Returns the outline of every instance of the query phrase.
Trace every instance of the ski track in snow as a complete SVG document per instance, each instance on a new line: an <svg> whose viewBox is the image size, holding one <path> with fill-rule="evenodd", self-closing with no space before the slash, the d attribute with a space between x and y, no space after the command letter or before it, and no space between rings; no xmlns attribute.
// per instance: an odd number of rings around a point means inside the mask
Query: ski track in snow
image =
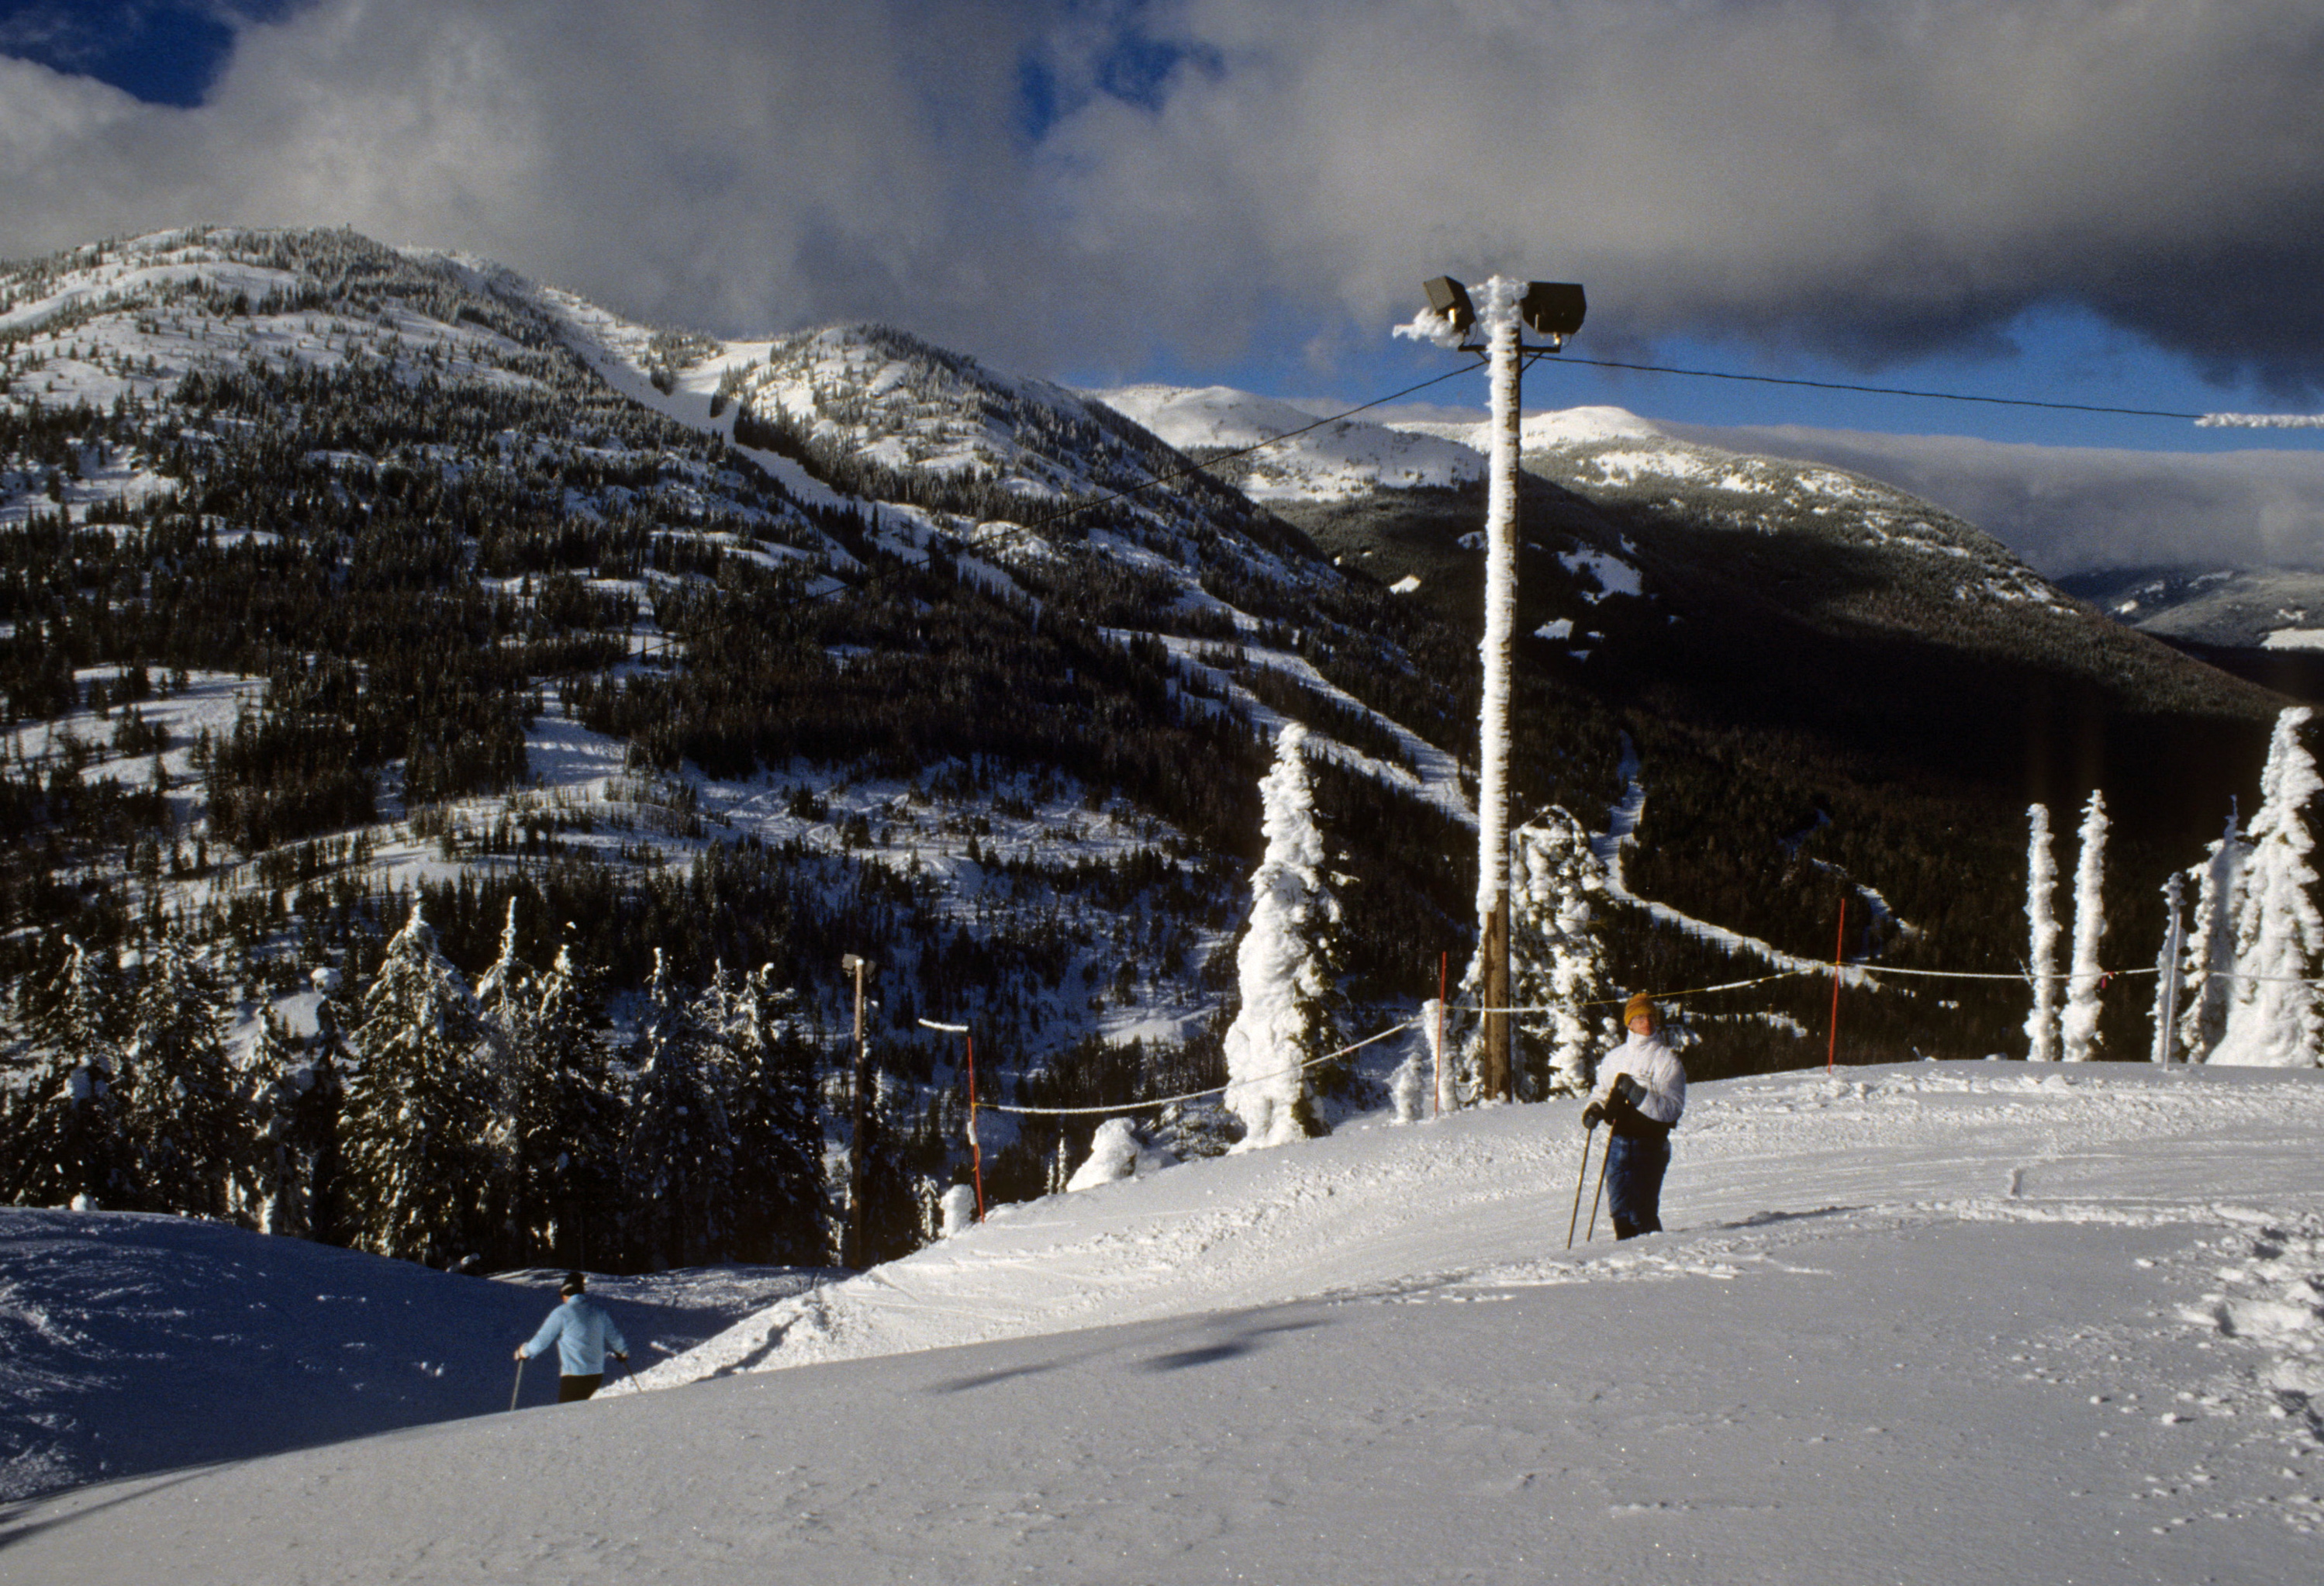
<svg viewBox="0 0 2324 1586"><path fill-rule="evenodd" d="M1732 958L1754 957L1778 969L1820 973L1832 973L1831 963L1803 958L1754 937L1696 919L1669 905L1639 897L1628 888L1623 872L1623 850L1634 842L1646 797L1637 752L1624 735L1624 758L1618 770L1624 781L1624 795L1609 809L1607 833L1592 839L1592 851L1604 867L1609 895L1648 913L1655 920L1720 948ZM1844 983L1854 989L1877 988L1877 966L1846 965L1839 971Z"/></svg>
<svg viewBox="0 0 2324 1586"><path fill-rule="evenodd" d="M1453 757L1331 682L1305 658L1245 641L1237 646L1247 662L1286 673L1314 691L1366 716L1396 737L1416 770L1379 761L1334 739L1322 729L1312 729L1311 744L1342 764L1433 805L1454 819L1473 828L1477 816L1461 785L1458 763ZM1225 687L1246 719L1277 733L1290 719L1263 704L1228 672L1207 665L1200 659L1204 652L1220 648L1218 641L1107 629L1114 639L1149 638L1164 645L1180 669L1209 684Z"/></svg>

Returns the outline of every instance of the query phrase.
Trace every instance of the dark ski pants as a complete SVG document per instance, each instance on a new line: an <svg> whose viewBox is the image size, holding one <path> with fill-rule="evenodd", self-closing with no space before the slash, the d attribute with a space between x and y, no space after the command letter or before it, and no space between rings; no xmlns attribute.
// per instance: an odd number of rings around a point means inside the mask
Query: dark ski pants
<svg viewBox="0 0 2324 1586"><path fill-rule="evenodd" d="M590 1375L560 1375L558 1404L587 1400L598 1390L604 1380L603 1372Z"/></svg>
<svg viewBox="0 0 2324 1586"><path fill-rule="evenodd" d="M1668 1138L1616 1134L1610 1141L1605 1170L1614 1228L1618 1240L1663 1230L1658 1213L1659 1194L1670 1158Z"/></svg>

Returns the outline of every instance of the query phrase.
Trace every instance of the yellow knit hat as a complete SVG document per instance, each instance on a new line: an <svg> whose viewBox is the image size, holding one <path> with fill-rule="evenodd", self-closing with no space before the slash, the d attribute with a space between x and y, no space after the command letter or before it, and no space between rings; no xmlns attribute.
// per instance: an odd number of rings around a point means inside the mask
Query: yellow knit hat
<svg viewBox="0 0 2324 1586"><path fill-rule="evenodd" d="M1658 1031L1662 1022L1659 1013L1649 993L1640 992L1631 997L1625 1006L1622 1021L1625 1029L1642 1014L1649 1019L1652 1030Z"/></svg>

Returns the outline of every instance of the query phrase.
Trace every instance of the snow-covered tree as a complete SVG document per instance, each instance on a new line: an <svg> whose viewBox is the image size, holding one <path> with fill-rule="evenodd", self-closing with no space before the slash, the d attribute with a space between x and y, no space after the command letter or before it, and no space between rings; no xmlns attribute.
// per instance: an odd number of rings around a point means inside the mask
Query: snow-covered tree
<svg viewBox="0 0 2324 1586"><path fill-rule="evenodd" d="M124 1204L130 1186L117 1093L116 994L109 960L67 936L63 959L52 975L30 988L24 1000L30 1075L19 1085L0 1090L0 1197L14 1204L60 1205L81 1200L95 1205Z"/></svg>
<svg viewBox="0 0 2324 1586"><path fill-rule="evenodd" d="M2181 973L2183 923L2182 875L2174 871L2166 878L2163 889L2165 900L2165 932L2156 963L2156 985L2151 1021L2153 1035L2150 1060L2161 1065L2171 1063L2177 1042L2176 1009L2185 989Z"/></svg>
<svg viewBox="0 0 2324 1586"><path fill-rule="evenodd" d="M292 1143L304 1165L306 1236L319 1241L340 1244L348 1237L349 1226L342 1167L341 1139L351 1053L341 1010L342 979L339 970L326 965L313 970L309 979L317 996L315 1013L317 1029L308 1047L306 1079L295 1105L292 1121Z"/></svg>
<svg viewBox="0 0 2324 1586"><path fill-rule="evenodd" d="M2238 834L2236 812L2231 806L2221 837L2209 846L2206 862L2196 868L2197 892L2185 938L2183 975L2188 999L2180 1015L2180 1042L2190 1062L2202 1062L2225 1036L2227 1006L2232 993L2236 922L2240 908L2249 848Z"/></svg>
<svg viewBox="0 0 2324 1586"><path fill-rule="evenodd" d="M720 1085L735 1145L735 1253L747 1259L788 1264L820 1264L827 1256L823 1239L822 1141L814 1049L798 1026L795 994L777 983L774 964L765 964L734 986L722 969L705 995L703 1010L720 1065Z"/></svg>
<svg viewBox="0 0 2324 1586"><path fill-rule="evenodd" d="M1067 1192L1077 1192L1132 1176L1143 1176L1177 1164L1176 1155L1142 1140L1129 1119L1111 1117L1101 1123L1094 1132L1089 1156L1065 1184Z"/></svg>
<svg viewBox="0 0 2324 1586"><path fill-rule="evenodd" d="M136 1174L138 1203L149 1210L216 1217L226 1214L229 1185L246 1166L251 1149L247 1121L225 1042L226 1013L220 986L173 932L161 937L147 956L133 1004L130 1032L123 1049L122 1122Z"/></svg>
<svg viewBox="0 0 2324 1586"><path fill-rule="evenodd" d="M2063 1060L2070 1062L2089 1062L2099 1043L2099 991L2105 977L2098 955L2106 927L2103 900L2104 852L2108 825L2101 789L2093 789L2084 809L2075 882L2072 966L2061 1027Z"/></svg>
<svg viewBox="0 0 2324 1586"><path fill-rule="evenodd" d="M504 1113L513 1108L513 1092L518 1081L517 1065L513 1062L512 1042L532 1017L532 974L520 955L517 899L509 898L495 960L478 979L475 990L478 1000L493 1031L493 1056L501 1059L497 1078L503 1093L502 1109Z"/></svg>
<svg viewBox="0 0 2324 1586"><path fill-rule="evenodd" d="M1619 1038L1618 1020L1588 1010L1610 997L1602 946L1594 930L1593 908L1605 891L1605 874L1582 824L1566 810L1553 804L1516 832L1517 877L1513 912L1513 991L1517 1006L1547 1010L1519 1018L1525 1092L1534 1097L1585 1093L1598 1056Z"/></svg>
<svg viewBox="0 0 2324 1586"><path fill-rule="evenodd" d="M1337 997L1332 943L1340 911L1326 884L1324 844L1314 819L1312 788L1304 756L1306 730L1296 723L1286 726L1277 741L1276 764L1260 783L1266 853L1252 879L1253 908L1250 928L1237 952L1241 1007L1223 1039L1229 1083L1224 1101L1246 1127L1238 1150L1270 1147L1325 1132L1314 1099L1323 1081L1310 1065L1340 1045L1334 1013Z"/></svg>
<svg viewBox="0 0 2324 1586"><path fill-rule="evenodd" d="M417 901L405 927L388 944L382 965L363 1000L363 1019L353 1038L361 1066L348 1085L342 1139L351 1221L359 1243L380 1254L416 1260L457 1259L490 1244L495 1232L489 1209L501 1129L492 1045L484 1011L468 983L444 957Z"/></svg>
<svg viewBox="0 0 2324 1586"><path fill-rule="evenodd" d="M2307 804L2324 784L2299 734L2312 715L2307 707L2291 707L2279 715L2262 779L2262 801L2247 834L2251 849L2236 924L2235 973L2223 1038L2207 1060L2215 1064L2283 1066L2316 1066L2324 1049L2324 1010L2319 1010L2312 980L2324 948L2324 919L2311 896L2318 877L2310 859L2314 843L2304 820Z"/></svg>
<svg viewBox="0 0 2324 1586"><path fill-rule="evenodd" d="M2056 951L2060 927L2055 916L2053 897L2057 876L2047 807L2037 803L2029 807L2030 830L2026 912L2030 927L2029 973L2033 983L2034 1004L2024 1027L2028 1037L2028 1061L2052 1062L2057 1058L2059 982L2056 969Z"/></svg>
<svg viewBox="0 0 2324 1586"><path fill-rule="evenodd" d="M251 1148L234 1188L243 1212L263 1233L303 1237L309 1230L308 1166L297 1135L300 1104L312 1075L306 1049L271 1007L260 1013L260 1030L244 1067Z"/></svg>
<svg viewBox="0 0 2324 1586"><path fill-rule="evenodd" d="M599 1019L595 984L566 944L521 1005L520 1032L511 1036L510 1060L514 1077L508 1150L515 1178L509 1212L523 1259L580 1265L611 1257L613 1249L621 1130L621 1104L597 1027Z"/></svg>
<svg viewBox="0 0 2324 1586"><path fill-rule="evenodd" d="M639 1256L654 1269L698 1264L724 1257L733 1223L734 1144L721 1097L704 1060L710 1035L659 948L632 1059L636 1073L622 1150L623 1180Z"/></svg>

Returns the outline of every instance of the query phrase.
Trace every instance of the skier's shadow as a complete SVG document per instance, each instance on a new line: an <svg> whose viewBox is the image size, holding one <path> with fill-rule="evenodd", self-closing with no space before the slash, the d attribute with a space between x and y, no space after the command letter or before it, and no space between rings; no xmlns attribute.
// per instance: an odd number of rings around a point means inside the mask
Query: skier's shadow
<svg viewBox="0 0 2324 1586"><path fill-rule="evenodd" d="M1231 1337L1205 1345L1159 1355L1142 1362L1142 1369L1152 1372L1173 1371L1214 1364L1250 1353L1274 1334L1301 1332L1325 1325L1321 1319L1282 1322L1247 1328Z"/></svg>
<svg viewBox="0 0 2324 1586"><path fill-rule="evenodd" d="M198 1466L156 1480L124 1478L118 1484L122 1489L113 1496L94 1503L78 1505L45 1519L20 1521L20 1517L53 1502L72 1502L72 1494L52 1493L28 1497L0 1508L0 1550L43 1533L203 1476L232 1461Z"/></svg>

